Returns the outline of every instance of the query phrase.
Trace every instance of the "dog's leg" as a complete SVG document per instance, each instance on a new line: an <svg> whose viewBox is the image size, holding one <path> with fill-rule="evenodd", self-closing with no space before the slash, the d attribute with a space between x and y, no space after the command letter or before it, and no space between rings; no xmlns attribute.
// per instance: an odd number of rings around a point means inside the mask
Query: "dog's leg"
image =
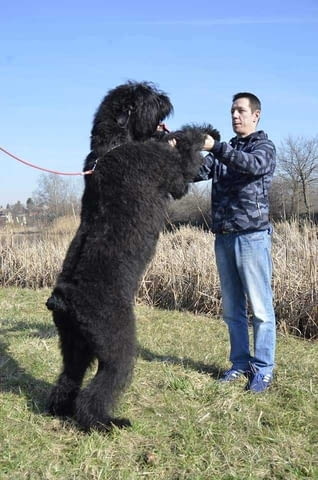
<svg viewBox="0 0 318 480"><path fill-rule="evenodd" d="M76 327L70 328L68 324L70 321L69 317L55 312L53 317L58 328L60 340L60 344L63 360L63 369L56 384L52 390L48 400L47 409L50 414L60 416L70 416L74 414L75 400L80 389L85 372L92 361L94 357L92 350L83 336Z"/></svg>
<svg viewBox="0 0 318 480"><path fill-rule="evenodd" d="M114 425L120 428L127 427L131 425L129 420L124 418L117 418L113 416L113 410L120 395L130 381L134 364L135 348L134 318L132 310L127 316L127 311L124 318L118 311L113 316L109 323L104 337L102 339L102 329L98 327L99 336L94 349L99 362L98 370L95 376L87 387L80 391L76 400L76 418L81 428L86 431L93 429L106 432L110 430Z"/></svg>

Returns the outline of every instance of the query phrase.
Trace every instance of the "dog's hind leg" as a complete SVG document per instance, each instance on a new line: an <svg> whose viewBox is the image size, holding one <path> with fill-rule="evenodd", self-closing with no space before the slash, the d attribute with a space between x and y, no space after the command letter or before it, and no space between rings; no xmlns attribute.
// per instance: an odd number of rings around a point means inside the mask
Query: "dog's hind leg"
<svg viewBox="0 0 318 480"><path fill-rule="evenodd" d="M124 319L117 311L112 320L111 325L108 323L107 329L102 338L100 334L96 344L95 353L98 359L99 364L97 373L88 386L80 391L76 400L76 413L75 417L80 427L85 431L93 429L106 432L110 430L114 425L120 428L130 426L130 420L123 418L117 418L113 416L113 410L120 395L130 381L133 369L135 356L135 343L134 318L132 310ZM101 335L101 329L98 330Z"/></svg>
<svg viewBox="0 0 318 480"><path fill-rule="evenodd" d="M47 409L50 414L60 416L69 416L73 415L75 406L75 400L80 389L85 372L92 361L94 357L92 350L84 337L77 328L70 328L68 324L70 320L66 315L55 313L55 317L60 317L57 319L55 318L55 322L58 328L60 341L60 345L63 361L63 368L56 384L53 388L50 394L47 405Z"/></svg>

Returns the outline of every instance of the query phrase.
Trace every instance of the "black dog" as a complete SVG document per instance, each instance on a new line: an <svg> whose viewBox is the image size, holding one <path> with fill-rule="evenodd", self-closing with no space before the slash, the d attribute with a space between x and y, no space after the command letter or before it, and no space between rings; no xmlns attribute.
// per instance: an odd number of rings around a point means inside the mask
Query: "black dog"
<svg viewBox="0 0 318 480"><path fill-rule="evenodd" d="M92 130L91 151L86 160L84 170L94 169L93 173L87 176L82 202L81 224L69 248L55 288L47 303L48 308L53 310L53 316L59 335L63 361L63 370L50 396L48 407L50 413L62 416L74 415L81 428L87 431L93 428L106 432L114 425L119 427L131 425L128 419L113 418L113 409L119 396L130 381L133 369L135 354L135 321L133 307L139 281L148 263L154 254L157 241L165 222L165 209L170 197L179 198L186 193L188 184L196 175L202 162L201 151L207 132L219 140L219 133L212 128L187 126L179 131L166 135L157 131L158 126L173 110L169 98L151 84L129 82L110 91L104 99L96 113ZM94 358L98 358L98 369L95 376L86 388L80 389L85 372ZM172 138L177 139L175 148L168 143Z"/></svg>

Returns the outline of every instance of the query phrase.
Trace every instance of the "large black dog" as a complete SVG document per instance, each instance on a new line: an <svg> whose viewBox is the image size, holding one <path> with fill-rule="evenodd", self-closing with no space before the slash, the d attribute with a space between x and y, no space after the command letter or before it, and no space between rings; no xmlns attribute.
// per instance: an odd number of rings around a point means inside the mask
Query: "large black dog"
<svg viewBox="0 0 318 480"><path fill-rule="evenodd" d="M113 409L119 396L131 378L135 355L135 323L133 305L139 282L146 266L154 254L159 234L165 224L165 208L171 197L179 198L186 193L188 184L196 175L202 162L201 151L207 133L218 139L219 133L211 127L187 126L176 132L166 135L158 132L157 127L173 110L169 98L149 83L129 82L110 91L103 100L94 118L91 140L91 151L86 160L84 170L94 169L93 173L85 177L86 183L82 201L81 223L67 253L62 269L51 297L47 301L47 307L53 311L53 318L58 331L63 359L63 369L49 399L48 408L50 413L61 416L74 415L80 427L87 431L93 428L106 432L114 425L121 427L130 425L129 420L113 417ZM98 371L87 387L80 389L84 375L89 365L96 357L98 361ZM171 145L171 138L177 139L175 147Z"/></svg>

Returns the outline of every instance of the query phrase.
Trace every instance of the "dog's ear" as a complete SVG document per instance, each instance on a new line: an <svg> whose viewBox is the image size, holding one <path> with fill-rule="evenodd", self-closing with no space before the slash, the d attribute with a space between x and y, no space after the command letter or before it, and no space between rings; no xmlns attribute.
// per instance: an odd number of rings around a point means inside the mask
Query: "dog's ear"
<svg viewBox="0 0 318 480"><path fill-rule="evenodd" d="M117 124L122 128L126 128L128 124L132 109L132 107L128 107L130 108L126 111L124 111L117 115L116 120Z"/></svg>
<svg viewBox="0 0 318 480"><path fill-rule="evenodd" d="M145 87L141 84L137 93L135 102L132 102L133 106L131 112L130 132L135 140L144 140L151 137L155 134L157 126L161 122L173 112L173 107L168 96L160 92L159 94L155 89L150 89L149 86Z"/></svg>
<svg viewBox="0 0 318 480"><path fill-rule="evenodd" d="M158 98L159 98L159 102L161 109L162 114L164 115L163 119L167 117L172 114L173 114L173 105L172 105L168 96L164 94L160 94Z"/></svg>

